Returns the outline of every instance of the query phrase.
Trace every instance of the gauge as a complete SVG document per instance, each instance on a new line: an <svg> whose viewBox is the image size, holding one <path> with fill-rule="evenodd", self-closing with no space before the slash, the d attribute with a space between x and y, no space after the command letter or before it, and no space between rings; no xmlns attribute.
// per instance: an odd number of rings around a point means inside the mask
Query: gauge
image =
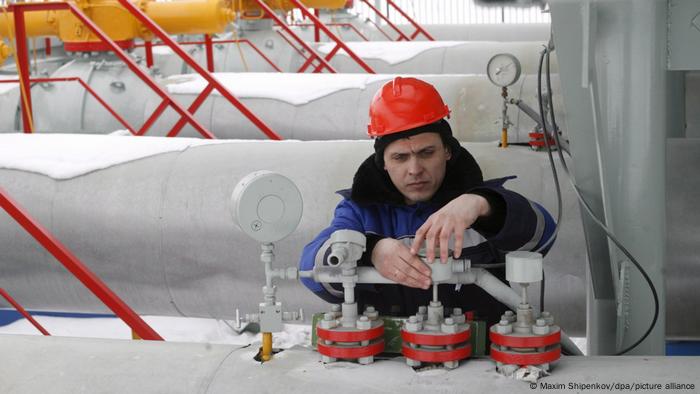
<svg viewBox="0 0 700 394"><path fill-rule="evenodd" d="M288 178L280 174L263 170L254 172L244 177L235 187L231 197L231 213L235 221L243 232L257 241L266 243L279 241L293 232L296 228L302 216L303 204L301 195L295 184Z"/></svg>
<svg viewBox="0 0 700 394"><path fill-rule="evenodd" d="M494 55L489 61L487 67L487 74L490 81L494 84L501 87L506 87L512 85L519 79L521 71L521 65L517 58L511 54L502 53Z"/></svg>

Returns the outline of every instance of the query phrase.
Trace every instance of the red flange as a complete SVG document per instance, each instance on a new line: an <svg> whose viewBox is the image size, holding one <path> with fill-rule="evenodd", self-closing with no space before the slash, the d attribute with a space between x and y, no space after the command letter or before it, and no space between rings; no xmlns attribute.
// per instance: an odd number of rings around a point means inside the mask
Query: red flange
<svg viewBox="0 0 700 394"><path fill-rule="evenodd" d="M467 326L467 330L454 334L436 333L432 334L428 333L419 333L402 330L400 335L405 342L413 343L419 345L440 346L449 345L453 345L468 341L470 337L470 333L469 326Z"/></svg>
<svg viewBox="0 0 700 394"><path fill-rule="evenodd" d="M384 350L385 344L383 339L376 340L378 341L373 342L366 346L357 346L329 345L324 345L320 340L317 344L318 352L322 355L335 358L346 359L355 359L372 356L379 354Z"/></svg>
<svg viewBox="0 0 700 394"><path fill-rule="evenodd" d="M72 52L104 52L113 50L105 43L101 41L89 41L87 42L65 42L64 47L65 51ZM123 49L129 49L134 47L134 42L130 39L126 40L114 41L118 46Z"/></svg>
<svg viewBox="0 0 700 394"><path fill-rule="evenodd" d="M446 350L439 349L433 350L412 348L405 343L404 342L402 349L402 353L406 358L416 360L423 362L442 362L457 361L468 358L471 354L471 344L465 344L454 349Z"/></svg>
<svg viewBox="0 0 700 394"><path fill-rule="evenodd" d="M559 344L547 351L534 353L523 353L512 351L503 351L496 348L495 345L492 345L490 351L491 358L496 361L506 364L514 364L522 366L527 365L534 365L551 363L559 359L561 354L561 348Z"/></svg>
<svg viewBox="0 0 700 394"><path fill-rule="evenodd" d="M346 331L339 329L326 329L316 326L317 334L318 338L338 342L358 342L367 340L371 340L384 336L384 327L382 323L381 325L367 330L359 330L355 329L351 331L349 329Z"/></svg>
<svg viewBox="0 0 700 394"><path fill-rule="evenodd" d="M560 343L561 337L561 333L559 327L551 327L555 331L546 335L536 335L534 334L526 336L518 336L518 334L501 334L495 331L494 326L492 326L489 332L489 337L492 343L503 346L518 348L522 348L545 347L551 345Z"/></svg>

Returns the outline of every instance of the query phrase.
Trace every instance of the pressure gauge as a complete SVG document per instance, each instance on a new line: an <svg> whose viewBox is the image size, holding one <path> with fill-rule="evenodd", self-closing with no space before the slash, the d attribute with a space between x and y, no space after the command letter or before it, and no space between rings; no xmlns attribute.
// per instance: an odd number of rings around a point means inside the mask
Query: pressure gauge
<svg viewBox="0 0 700 394"><path fill-rule="evenodd" d="M244 177L235 187L231 197L231 214L242 231L257 241L266 243L279 241L293 232L296 228L301 218L303 207L301 195L295 184L288 178L280 174L269 171L256 171Z"/></svg>
<svg viewBox="0 0 700 394"><path fill-rule="evenodd" d="M512 85L519 79L521 71L521 65L517 58L511 54L502 53L494 55L489 61L487 67L487 74L490 81L494 84L501 87L506 87Z"/></svg>

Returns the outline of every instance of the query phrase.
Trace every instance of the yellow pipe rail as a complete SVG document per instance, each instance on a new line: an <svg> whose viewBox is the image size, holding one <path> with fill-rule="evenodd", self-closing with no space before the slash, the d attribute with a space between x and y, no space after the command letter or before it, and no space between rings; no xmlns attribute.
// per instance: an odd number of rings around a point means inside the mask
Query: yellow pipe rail
<svg viewBox="0 0 700 394"><path fill-rule="evenodd" d="M251 0L179 0L160 2L152 0L138 0L134 3L169 34L213 34L223 32L227 24L233 21L238 14L242 15L251 10L260 10L259 5ZM113 40L119 42L127 42L136 38L151 40L151 34L145 27L115 0L77 0L72 2L105 32ZM56 36L66 44L80 45L85 44L100 43L99 39L73 15L68 11L38 11L25 13L25 20L27 37L39 37ZM0 65L11 52L2 42L3 35L10 31L14 31L14 22L12 13L7 12L4 18L0 18ZM303 3L308 7L330 9L342 8L345 4L345 0L307 0ZM292 3L286 0L268 0L272 8L286 11L294 8Z"/></svg>

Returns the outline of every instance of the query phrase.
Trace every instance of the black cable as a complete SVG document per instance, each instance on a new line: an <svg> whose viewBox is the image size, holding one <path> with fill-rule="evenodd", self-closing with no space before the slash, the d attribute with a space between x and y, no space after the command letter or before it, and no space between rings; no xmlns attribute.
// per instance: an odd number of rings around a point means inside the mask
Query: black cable
<svg viewBox="0 0 700 394"><path fill-rule="evenodd" d="M659 311L659 302L657 292L653 283L644 269L625 247L622 245L602 221L597 217L581 194L574 182L563 155L561 149L558 149L558 154L562 164L562 168L568 177L575 194L591 218L606 234L610 239L629 259L637 268L646 281L652 293L655 306L654 315L649 327L645 333L636 341L631 345L614 355L623 355L636 347L647 338L655 326L658 319ZM550 116L554 130L555 143L559 148L560 144L559 136L557 132L558 128L556 122L553 105L553 101L551 89L551 79L550 68L549 49L545 48L540 59L540 64L538 74L538 98L544 131L545 137L545 143L549 151L549 146L547 140L547 132L542 110L541 79L543 58L545 54L547 59L546 74L546 81L547 85Z"/></svg>

